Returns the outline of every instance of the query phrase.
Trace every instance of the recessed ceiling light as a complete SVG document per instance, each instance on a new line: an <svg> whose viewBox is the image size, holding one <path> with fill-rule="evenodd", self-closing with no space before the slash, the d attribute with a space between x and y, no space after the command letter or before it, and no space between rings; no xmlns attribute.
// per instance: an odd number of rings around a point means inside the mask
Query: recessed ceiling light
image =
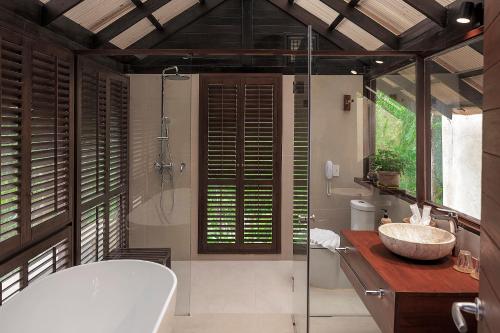
<svg viewBox="0 0 500 333"><path fill-rule="evenodd" d="M357 71L353 69L353 70L350 71L351 74L356 75L359 73Z"/></svg>
<svg viewBox="0 0 500 333"><path fill-rule="evenodd" d="M471 20L474 8L474 3L469 1L467 1L462 3L460 9L459 14L456 20L459 23L463 24L467 24L471 22Z"/></svg>
<svg viewBox="0 0 500 333"><path fill-rule="evenodd" d="M374 61L378 64L382 64L385 62L381 60L376 60Z"/></svg>
<svg viewBox="0 0 500 333"><path fill-rule="evenodd" d="M457 22L459 23L466 24L470 23L471 20L469 18L461 17L459 18L457 18Z"/></svg>

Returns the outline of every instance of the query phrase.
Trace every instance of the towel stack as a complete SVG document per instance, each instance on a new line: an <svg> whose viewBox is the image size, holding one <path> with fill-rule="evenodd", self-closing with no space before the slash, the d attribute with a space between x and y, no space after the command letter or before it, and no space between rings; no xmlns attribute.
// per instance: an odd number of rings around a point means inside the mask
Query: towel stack
<svg viewBox="0 0 500 333"><path fill-rule="evenodd" d="M340 246L340 236L334 232L329 230L314 228L310 230L310 243L314 245L319 245L332 251L333 251Z"/></svg>

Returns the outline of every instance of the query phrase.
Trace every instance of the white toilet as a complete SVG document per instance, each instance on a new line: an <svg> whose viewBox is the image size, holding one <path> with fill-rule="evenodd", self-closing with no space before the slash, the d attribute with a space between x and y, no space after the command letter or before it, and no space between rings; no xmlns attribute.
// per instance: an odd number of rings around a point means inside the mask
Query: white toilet
<svg viewBox="0 0 500 333"><path fill-rule="evenodd" d="M351 210L351 230L375 230L375 206L363 200L350 200Z"/></svg>

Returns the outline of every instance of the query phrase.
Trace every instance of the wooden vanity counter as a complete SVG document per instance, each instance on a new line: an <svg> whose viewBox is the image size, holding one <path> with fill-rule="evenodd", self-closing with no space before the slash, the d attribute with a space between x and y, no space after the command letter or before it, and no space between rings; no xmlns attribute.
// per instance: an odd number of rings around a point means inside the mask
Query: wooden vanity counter
<svg viewBox="0 0 500 333"><path fill-rule="evenodd" d="M396 332L457 332L451 316L451 307L453 302L460 301L473 301L478 294L479 288L479 282L466 274L458 272L453 269L454 259L449 257L434 261L426 262L407 259L394 254L385 247L380 240L377 232L371 231L357 231L345 230L343 232L344 245L350 248L345 251L340 251L341 261L341 267L377 323L383 333ZM469 332L476 332L476 322L473 316L465 314L469 327ZM366 290L371 291L383 290L384 295L380 297L373 295L366 295Z"/></svg>

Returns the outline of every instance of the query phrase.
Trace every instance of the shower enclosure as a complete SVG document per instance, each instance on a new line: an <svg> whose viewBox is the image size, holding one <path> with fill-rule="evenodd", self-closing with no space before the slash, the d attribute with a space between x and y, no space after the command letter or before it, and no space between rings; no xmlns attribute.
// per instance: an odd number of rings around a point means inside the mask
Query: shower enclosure
<svg viewBox="0 0 500 333"><path fill-rule="evenodd" d="M172 267L178 278L176 315L188 315L190 306L191 258L191 184L192 171L191 154L192 80L191 76L182 74L182 67L173 66L162 69L161 74L130 74L130 143L131 147L130 184L130 200L129 229L130 247L145 247L170 248L172 253ZM186 60L179 59L179 63L186 63Z"/></svg>

